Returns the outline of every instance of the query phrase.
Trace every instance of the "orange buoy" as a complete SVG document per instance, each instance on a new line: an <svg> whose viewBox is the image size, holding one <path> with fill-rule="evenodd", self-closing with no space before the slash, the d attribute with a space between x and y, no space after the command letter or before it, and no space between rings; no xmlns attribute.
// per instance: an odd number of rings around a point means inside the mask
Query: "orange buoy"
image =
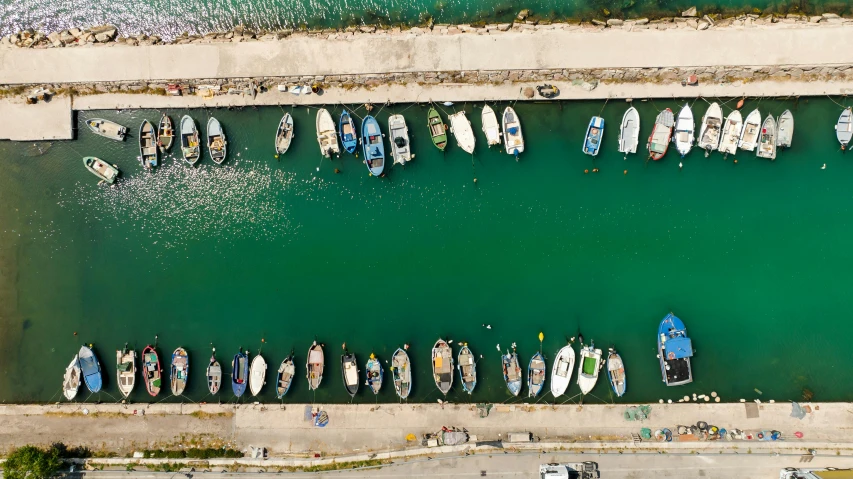
<svg viewBox="0 0 853 479"><path fill-rule="evenodd" d="M737 158L736 160L735 158L733 161L734 164L737 164L738 162Z"/></svg>
<svg viewBox="0 0 853 479"><path fill-rule="evenodd" d="M739 109L743 107L745 100L745 98L742 98L737 104L736 109Z"/></svg>
<svg viewBox="0 0 853 479"><path fill-rule="evenodd" d="M589 172L588 168L587 170L586 168L584 171L585 174L588 174Z"/></svg>

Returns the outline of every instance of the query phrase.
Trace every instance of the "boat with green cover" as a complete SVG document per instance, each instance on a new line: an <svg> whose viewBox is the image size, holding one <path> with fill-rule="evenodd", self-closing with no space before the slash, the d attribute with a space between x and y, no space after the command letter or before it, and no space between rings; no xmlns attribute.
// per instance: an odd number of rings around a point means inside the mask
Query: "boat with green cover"
<svg viewBox="0 0 853 479"><path fill-rule="evenodd" d="M428 112L428 125L431 139L434 144L439 150L444 151L447 143L447 128L438 112L435 108L430 108Z"/></svg>
<svg viewBox="0 0 853 479"><path fill-rule="evenodd" d="M109 184L113 184L119 174L119 171L115 165L111 165L101 159L94 157L84 157L83 160L84 166L92 173L103 181Z"/></svg>

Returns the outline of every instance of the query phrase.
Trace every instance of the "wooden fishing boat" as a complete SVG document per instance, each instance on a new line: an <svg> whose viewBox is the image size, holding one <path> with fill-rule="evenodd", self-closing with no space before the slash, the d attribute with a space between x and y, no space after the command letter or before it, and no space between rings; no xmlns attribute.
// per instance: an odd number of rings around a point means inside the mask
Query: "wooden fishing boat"
<svg viewBox="0 0 853 479"><path fill-rule="evenodd" d="M752 152L756 149L761 129L761 116L758 109L755 109L749 113L744 121L743 129L738 143L738 147L743 150Z"/></svg>
<svg viewBox="0 0 853 479"><path fill-rule="evenodd" d="M723 122L722 111L718 103L714 102L708 108L702 120L697 146L705 151L705 157L709 156L710 152L717 150L720 140L720 136Z"/></svg>
<svg viewBox="0 0 853 479"><path fill-rule="evenodd" d="M328 159L333 155L340 156L340 150L337 135L334 123L330 114L325 108L320 108L317 113L315 122L318 142L321 154Z"/></svg>
<svg viewBox="0 0 853 479"><path fill-rule="evenodd" d="M410 358L405 350L398 348L392 356L392 364L391 368L394 384L396 394L403 400L407 399L411 391L412 385L412 378Z"/></svg>
<svg viewBox="0 0 853 479"><path fill-rule="evenodd" d="M475 357L467 345L468 344L463 344L457 356L457 365L463 390L470 395L473 391L477 384L476 363Z"/></svg>
<svg viewBox="0 0 853 479"><path fill-rule="evenodd" d="M198 131L194 121L190 116L186 115L182 117L180 125L182 155L185 161L191 165L195 165L200 160L200 141Z"/></svg>
<svg viewBox="0 0 853 479"><path fill-rule="evenodd" d="M501 144L501 129L494 111L487 103L483 108L481 116L482 124L482 129L485 135L488 147Z"/></svg>
<svg viewBox="0 0 853 479"><path fill-rule="evenodd" d="M677 150L683 159L688 154L692 148L694 141L694 137L695 123L691 108L687 103L680 111L676 120L673 138Z"/></svg>
<svg viewBox="0 0 853 479"><path fill-rule="evenodd" d="M221 164L225 161L227 153L227 140L223 129L219 121L216 118L212 117L208 120L207 127L207 141L208 151L212 160L217 164Z"/></svg>
<svg viewBox="0 0 853 479"><path fill-rule="evenodd" d="M552 394L555 398L564 394L569 386L575 362L575 352L570 342L558 351L555 361L552 367L551 383L550 386Z"/></svg>
<svg viewBox="0 0 853 479"><path fill-rule="evenodd" d="M264 358L259 354L252 359L249 376L249 388L252 396L257 396L261 391L265 383L265 379L267 368L267 364Z"/></svg>
<svg viewBox="0 0 853 479"><path fill-rule="evenodd" d="M351 154L355 154L358 143L358 135L356 134L356 130L354 120L347 110L342 111L339 121L339 133L344 149Z"/></svg>
<svg viewBox="0 0 853 479"><path fill-rule="evenodd" d="M432 371L435 383L442 394L447 395L453 383L453 365L452 350L446 341L442 339L438 339L432 349Z"/></svg>
<svg viewBox="0 0 853 479"><path fill-rule="evenodd" d="M853 137L853 110L849 107L843 110L835 126L837 138L841 145L841 149L845 150L847 146Z"/></svg>
<svg viewBox="0 0 853 479"><path fill-rule="evenodd" d="M89 156L83 158L83 163L87 170L88 170L103 181L109 184L113 184L120 173L117 167L106 162L98 158Z"/></svg>
<svg viewBox="0 0 853 479"><path fill-rule="evenodd" d="M508 350L506 354L501 356L503 377L510 392L513 396L518 396L522 385L522 374L518 359L517 354L514 349L511 353Z"/></svg>
<svg viewBox="0 0 853 479"><path fill-rule="evenodd" d="M65 371L63 382L63 393L67 400L71 401L77 396L81 382L81 370L78 359L78 355L75 355L67 367Z"/></svg>
<svg viewBox="0 0 853 479"><path fill-rule="evenodd" d="M147 391L152 397L156 397L160 392L162 380L162 373L158 355L154 347L147 345L143 351L142 359L144 383Z"/></svg>
<svg viewBox="0 0 853 479"><path fill-rule="evenodd" d="M390 139L392 156L394 163L404 165L411 161L413 157L410 147L410 140L406 123L403 115L391 115L388 120L389 135Z"/></svg>
<svg viewBox="0 0 853 479"><path fill-rule="evenodd" d="M618 151L625 154L636 153L639 139L640 123L640 118L638 112L634 107L630 107L624 114L620 128L619 143L619 147Z"/></svg>
<svg viewBox="0 0 853 479"><path fill-rule="evenodd" d="M743 117L739 110L733 110L727 117L722 130L719 147L719 151L725 155L731 154L735 154L737 149L738 143L742 133L743 127Z"/></svg>
<svg viewBox="0 0 853 479"><path fill-rule="evenodd" d="M528 371L528 389L529 397L536 397L541 391L543 389L546 377L546 365L541 352L536 352L529 362Z"/></svg>
<svg viewBox="0 0 853 479"><path fill-rule="evenodd" d="M365 385L369 387L374 394L378 394L381 389L383 381L384 372L380 361L379 361L372 352L366 364L366 380Z"/></svg>
<svg viewBox="0 0 853 479"><path fill-rule="evenodd" d="M681 320L670 312L663 319L659 325L657 343L658 354L663 380L667 386L676 386L693 382L692 373L691 358L693 354L692 342L686 333L686 328Z"/></svg>
<svg viewBox="0 0 853 479"><path fill-rule="evenodd" d="M324 362L324 354L322 345L314 341L308 352L306 365L307 377L309 384L309 390L316 390L319 386L323 378Z"/></svg>
<svg viewBox="0 0 853 479"><path fill-rule="evenodd" d="M451 128L450 129L460 148L469 153L469 154L473 154L476 140L470 122L467 118L464 111L460 111L449 116Z"/></svg>
<svg viewBox="0 0 853 479"><path fill-rule="evenodd" d="M210 394L217 394L221 388L222 376L222 369L220 364L215 357L215 348L209 361L209 363L206 372L207 383Z"/></svg>
<svg viewBox="0 0 853 479"><path fill-rule="evenodd" d="M758 147L756 153L757 157L773 160L776 158L776 123L774 118L772 115L768 115L763 124L759 138Z"/></svg>
<svg viewBox="0 0 853 479"><path fill-rule="evenodd" d="M84 345L80 349L78 353L79 363L81 374L87 387L91 393L98 393L102 387L102 381L100 365L92 349Z"/></svg>
<svg viewBox="0 0 853 479"><path fill-rule="evenodd" d="M786 110L778 117L777 127L776 144L778 148L787 148L791 147L794 130L794 118L790 110Z"/></svg>
<svg viewBox="0 0 853 479"><path fill-rule="evenodd" d="M608 378L617 397L621 397L625 394L627 385L626 380L624 364L620 355L613 348L609 348L609 352L607 360L607 370Z"/></svg>
<svg viewBox="0 0 853 479"><path fill-rule="evenodd" d="M353 398L358 391L360 382L359 377L359 373L355 354L350 353L345 350L341 357L341 367L343 383L348 394Z"/></svg>
<svg viewBox="0 0 853 479"><path fill-rule="evenodd" d="M276 397L280 399L286 395L292 384L295 374L295 364L293 360L293 352L283 360L277 372L276 385Z"/></svg>
<svg viewBox="0 0 853 479"><path fill-rule="evenodd" d="M286 153L290 146L294 135L294 123L292 117L289 113L285 113L278 126L275 138L275 149L277 156Z"/></svg>
<svg viewBox="0 0 853 479"><path fill-rule="evenodd" d="M148 120L144 120L140 126L139 135L140 160L143 167L150 169L158 165L159 150L157 144L156 132L153 126Z"/></svg>
<svg viewBox="0 0 853 479"><path fill-rule="evenodd" d="M362 143L365 165L372 176L379 177L383 173L385 162L385 155L383 138L378 123L373 116L367 115L362 122Z"/></svg>
<svg viewBox="0 0 853 479"><path fill-rule="evenodd" d="M169 151L173 143L174 137L174 131L171 118L167 115L163 114L159 122L158 128L157 139L158 146L161 152L165 152Z"/></svg>
<svg viewBox="0 0 853 479"><path fill-rule="evenodd" d="M117 383L119 390L126 399L133 390L135 383L136 368L135 361L135 351L129 350L125 344L125 349L116 351L117 365Z"/></svg>
<svg viewBox="0 0 853 479"><path fill-rule="evenodd" d="M232 361L232 389L236 397L241 397L245 392L247 386L249 374L249 365L248 354L243 352L241 348L239 351L234 357Z"/></svg>
<svg viewBox="0 0 853 479"><path fill-rule="evenodd" d="M85 121L90 130L94 133L104 137L119 141L123 141L127 133L127 128L117 123L108 120L97 118L91 119Z"/></svg>
<svg viewBox="0 0 853 479"><path fill-rule="evenodd" d="M444 151L447 143L447 128L437 110L431 107L428 112L428 125L431 139L433 143L439 150Z"/></svg>
<svg viewBox="0 0 853 479"><path fill-rule="evenodd" d="M668 108L659 113L657 117L651 134L648 141L647 147L651 159L656 161L661 159L666 153L671 139L674 122L673 112Z"/></svg>
<svg viewBox="0 0 853 479"><path fill-rule="evenodd" d="M583 147L583 152L588 155L593 156L597 156L602 142L604 130L604 119L598 116L593 116L590 121L585 136Z"/></svg>
<svg viewBox="0 0 853 479"><path fill-rule="evenodd" d="M188 379L189 367L188 355L185 349L181 347L179 347L173 352L170 369L170 386L172 394L176 396L181 395L185 391Z"/></svg>
<svg viewBox="0 0 853 479"><path fill-rule="evenodd" d="M594 387L598 379L601 362L602 350L594 348L594 342L589 345L581 347L580 354L578 378L577 381L583 395L588 394Z"/></svg>
<svg viewBox="0 0 853 479"><path fill-rule="evenodd" d="M507 107L504 111L502 118L502 129L505 145L506 154L514 155L517 161L521 152L523 152L525 147L522 130L519 117L512 107Z"/></svg>

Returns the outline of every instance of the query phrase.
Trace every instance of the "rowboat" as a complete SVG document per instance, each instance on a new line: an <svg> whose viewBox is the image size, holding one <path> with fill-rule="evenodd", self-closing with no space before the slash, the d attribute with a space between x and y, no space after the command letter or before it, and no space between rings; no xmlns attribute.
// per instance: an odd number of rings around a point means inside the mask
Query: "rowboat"
<svg viewBox="0 0 853 479"><path fill-rule="evenodd" d="M92 173L103 181L109 184L113 184L119 174L119 171L117 167L106 162L98 158L89 156L91 157L83 157L83 165Z"/></svg>
<svg viewBox="0 0 853 479"><path fill-rule="evenodd" d="M359 373L357 365L356 355L345 350L341 357L341 367L343 383L348 394L353 398L358 391L360 382L359 377Z"/></svg>
<svg viewBox="0 0 853 479"><path fill-rule="evenodd" d="M65 371L63 382L63 393L67 400L71 401L77 396L81 382L81 371L77 355L76 354L67 367Z"/></svg>
<svg viewBox="0 0 853 479"><path fill-rule="evenodd" d="M428 125L431 139L433 143L439 150L444 151L447 143L447 128L438 112L435 108L430 108L428 112Z"/></svg>
<svg viewBox="0 0 853 479"><path fill-rule="evenodd" d="M236 397L241 397L245 392L248 380L249 372L249 364L248 355L241 350L235 355L232 361L232 389Z"/></svg>
<svg viewBox="0 0 853 479"><path fill-rule="evenodd" d="M136 368L135 361L135 351L127 349L127 345L123 350L116 350L117 364L117 383L119 390L126 399L133 390L135 383Z"/></svg>
<svg viewBox="0 0 853 479"><path fill-rule="evenodd" d="M686 103L679 113L675 125L675 130L673 138L677 150L683 159L688 154L692 148L694 141L694 137L695 123L691 108Z"/></svg>
<svg viewBox="0 0 853 479"><path fill-rule="evenodd" d="M391 152L394 163L404 165L412 160L413 156L411 152L408 130L404 117L398 114L396 115L391 115L388 120L389 135L391 144Z"/></svg>
<svg viewBox="0 0 853 479"><path fill-rule="evenodd" d="M104 137L119 141L123 141L127 133L127 128L117 123L108 120L97 118L91 119L85 121L90 130L94 133Z"/></svg>
<svg viewBox="0 0 853 479"><path fill-rule="evenodd" d="M379 124L373 116L367 115L362 122L362 144L364 156L364 162L372 176L379 177L383 173L385 161L385 155L383 138L380 129Z"/></svg>
<svg viewBox="0 0 853 479"><path fill-rule="evenodd" d="M282 361L277 371L276 388L276 397L280 399L286 395L292 384L295 374L295 364L293 360L293 353L292 353Z"/></svg>
<svg viewBox="0 0 853 479"><path fill-rule="evenodd" d="M638 143L640 127L640 118L638 112L634 107L630 107L624 114L620 128L619 143L618 151L625 154L636 153Z"/></svg>
<svg viewBox="0 0 853 479"><path fill-rule="evenodd" d="M523 137L522 130L518 116L512 107L507 107L504 111L502 118L502 128L506 153L514 155L517 161L519 154L523 152L525 147Z"/></svg>
<svg viewBox="0 0 853 479"><path fill-rule="evenodd" d="M725 155L731 154L735 154L737 149L738 143L742 133L743 127L743 118L739 110L733 110L727 117L723 127L719 147L719 151Z"/></svg>
<svg viewBox="0 0 853 479"><path fill-rule="evenodd" d="M546 365L541 352L536 352L529 362L528 371L528 387L529 397L536 397L541 391L543 389L546 377Z"/></svg>
<svg viewBox="0 0 853 479"><path fill-rule="evenodd" d="M215 164L222 164L225 160L227 153L227 140L223 129L219 121L216 118L212 117L208 120L207 127L207 141L208 151Z"/></svg>
<svg viewBox="0 0 853 479"><path fill-rule="evenodd" d="M82 375L85 383L90 392L95 393L99 392L102 387L102 381L100 365L92 349L84 345L80 349L78 353L79 363Z"/></svg>
<svg viewBox="0 0 853 479"><path fill-rule="evenodd" d="M378 394L381 389L384 375L383 369L380 361L379 361L372 352L366 364L366 384L374 394Z"/></svg>
<svg viewBox="0 0 853 479"><path fill-rule="evenodd" d="M215 349L214 349L211 356L206 372L207 383L210 394L217 394L221 388L222 376L222 371L220 363L216 360L215 353Z"/></svg>
<svg viewBox="0 0 853 479"><path fill-rule="evenodd" d="M467 118L464 111L460 111L449 116L451 128L450 129L456 140L459 147L470 154L473 154L475 146L475 139L470 121Z"/></svg>
<svg viewBox="0 0 853 479"><path fill-rule="evenodd" d="M693 354L692 343L686 333L686 328L681 320L670 312L664 317L659 326L657 344L658 354L663 380L667 386L676 386L693 382L692 373L691 358Z"/></svg>
<svg viewBox="0 0 853 479"><path fill-rule="evenodd" d="M185 391L188 379L189 365L188 355L185 349L180 347L173 351L170 369L170 386L172 394L176 396L181 395Z"/></svg>
<svg viewBox="0 0 853 479"><path fill-rule="evenodd" d="M488 105L484 105L481 116L482 124L482 129L485 135L488 146L497 145L501 144L501 133L500 126L497 121L496 115L493 109Z"/></svg>
<svg viewBox="0 0 853 479"><path fill-rule="evenodd" d="M782 148L789 148L792 143L794 128L794 119L790 110L785 110L778 118L776 142L777 147Z"/></svg>
<svg viewBox="0 0 853 479"><path fill-rule="evenodd" d="M612 387L617 397L622 397L626 391L626 380L624 364L620 355L613 348L609 348L609 352L607 360L607 374Z"/></svg>
<svg viewBox="0 0 853 479"><path fill-rule="evenodd" d="M319 386L323 378L324 362L324 354L322 345L314 341L308 351L308 355L306 363L307 378L309 383L309 390L316 390Z"/></svg>
<svg viewBox="0 0 853 479"><path fill-rule="evenodd" d="M661 159L667 152L671 137L674 124L673 112L668 108L659 113L657 117L651 134L648 141L647 147L650 154L650 158L656 161Z"/></svg>
<svg viewBox="0 0 853 479"><path fill-rule="evenodd" d="M264 358L259 354L252 359L249 375L249 388L252 396L257 396L261 391L265 383L265 379L267 367L267 364Z"/></svg>
<svg viewBox="0 0 853 479"><path fill-rule="evenodd" d="M276 131L275 144L275 149L277 156L286 153L290 146L294 135L294 123L292 117L289 113L285 113L282 118Z"/></svg>
<svg viewBox="0 0 853 479"><path fill-rule="evenodd" d="M592 156L597 156L600 148L603 137L604 129L604 119L598 116L593 116L590 121L587 129L582 150L586 154Z"/></svg>
<svg viewBox="0 0 853 479"><path fill-rule="evenodd" d="M411 391L412 385L412 377L410 360L408 355L404 349L397 348L392 357L392 364L391 368L394 384L396 394L403 400L407 399Z"/></svg>
<svg viewBox="0 0 853 479"><path fill-rule="evenodd" d="M754 151L757 145L761 129L761 116L758 109L754 109L747 116L744 122L743 130L740 138L738 142L738 147L745 151Z"/></svg>
<svg viewBox="0 0 853 479"><path fill-rule="evenodd" d="M506 354L501 356L503 377L510 392L513 396L518 396L521 389L522 381L522 375L518 360L517 354L514 349L511 353L508 350Z"/></svg>
<svg viewBox="0 0 853 479"><path fill-rule="evenodd" d="M853 135L853 112L850 106L842 111L835 127L837 138L841 145L841 149L845 150Z"/></svg>
<svg viewBox="0 0 853 479"><path fill-rule="evenodd" d="M144 383L148 392L152 397L156 397L160 392L162 380L162 373L158 355L154 347L147 345L143 351L142 359Z"/></svg>
<svg viewBox="0 0 853 479"><path fill-rule="evenodd" d="M320 108L317 113L315 122L316 126L317 138L321 154L327 158L331 158L331 154L340 155L340 149L334 123L330 114L325 108Z"/></svg>
<svg viewBox="0 0 853 479"><path fill-rule="evenodd" d="M601 362L602 350L594 348L594 342L589 345L581 347L580 354L578 377L577 382L583 395L588 394L594 387L598 379Z"/></svg>
<svg viewBox="0 0 853 479"><path fill-rule="evenodd" d="M194 121L190 116L186 115L182 117L180 125L181 137L181 143L182 155L185 161L191 165L195 165L200 160L200 141L198 131Z"/></svg>
<svg viewBox="0 0 853 479"><path fill-rule="evenodd" d="M140 160L144 168L152 168L158 165L158 156L159 152L157 144L156 132L153 126L148 120L144 120L140 126L139 135Z"/></svg>
<svg viewBox="0 0 853 479"><path fill-rule="evenodd" d="M470 395L473 391L477 384L476 365L476 361L473 354L467 345L468 344L463 344L457 356L457 365L463 390Z"/></svg>
<svg viewBox="0 0 853 479"><path fill-rule="evenodd" d="M167 114L163 114L159 122L157 136L157 143L161 152L167 152L172 146L174 138L174 131L171 119Z"/></svg>
<svg viewBox="0 0 853 479"><path fill-rule="evenodd" d="M353 118L345 108L341 114L339 120L339 133L344 149L351 154L355 154L358 143L358 137L356 133L355 124Z"/></svg>
<svg viewBox="0 0 853 479"><path fill-rule="evenodd" d="M757 150L756 155L760 158L775 160L776 156L776 123L774 118L772 115L768 115L763 124L762 127Z"/></svg>
<svg viewBox="0 0 853 479"><path fill-rule="evenodd" d="M709 156L710 152L717 150L720 140L720 136L723 120L722 115L722 111L718 103L714 102L708 108L704 116L700 127L699 138L697 144L698 147L705 150L705 157Z"/></svg>
<svg viewBox="0 0 853 479"><path fill-rule="evenodd" d="M452 350L446 341L442 339L438 339L435 343L432 349L432 370L435 383L439 390L446 396L449 391L453 382L453 365Z"/></svg>
<svg viewBox="0 0 853 479"><path fill-rule="evenodd" d="M555 398L564 394L570 383L575 361L575 352L570 342L558 351L555 361L552 367L551 383L550 386L552 394Z"/></svg>

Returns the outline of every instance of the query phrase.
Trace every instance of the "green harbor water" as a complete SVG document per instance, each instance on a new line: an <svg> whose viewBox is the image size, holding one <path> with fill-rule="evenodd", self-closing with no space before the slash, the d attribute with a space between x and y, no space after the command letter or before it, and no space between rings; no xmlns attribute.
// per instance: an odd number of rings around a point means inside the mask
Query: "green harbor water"
<svg viewBox="0 0 853 479"><path fill-rule="evenodd" d="M457 104L443 111L467 110L478 138L475 156L465 154L452 142L445 155L433 147L426 133L426 105L392 105L375 113L385 130L390 113L402 112L409 124L416 159L409 166L392 168L386 178L373 178L353 155L320 161L314 130L315 108L295 108L296 137L289 152L276 161L272 143L282 108L191 111L200 126L213 114L225 125L230 155L222 168L206 157L195 169L176 159L177 147L155 172L143 172L137 160L136 131L142 119L158 120L157 111L80 112L76 141L32 144L0 143L0 338L0 401L59 401L63 370L82 343L94 343L105 375L105 391L91 396L82 388L77 400L116 401L115 350L127 343L139 352L158 335L161 358L181 345L190 351L190 379L186 398L156 398L169 401L234 401L228 374L219 397L207 396L204 371L213 344L227 374L238 347L262 353L270 367L261 400L274 401L274 371L293 349L299 374L285 402L347 402L338 359L344 341L362 365L372 351L385 363L396 348L408 342L416 376L411 401L433 402L440 397L429 372L431 345L440 337L468 343L478 357L479 383L473 397L463 394L456 374L450 401L513 401L502 382L498 346L505 351L515 342L524 365L540 346L538 334L544 331L543 349L550 369L555 352L579 331L601 348L616 346L627 364L628 394L616 402L645 402L716 391L724 399L801 399L805 387L819 400L852 400L853 371L848 367L853 254L850 247L853 159L840 151L832 128L842 108L825 98L794 101L748 101L743 109L778 114L790 107L797 121L793 147L771 163L745 153L727 159L693 150L681 171L674 147L661 162L645 162L643 152L657 109L678 107L681 101L634 102L642 117L640 153L624 159L617 151L618 125L627 106L623 101L516 104L528 146L519 163L501 150L487 150L480 128L481 105ZM656 325L671 310L685 321L696 350L693 385L665 388L655 354ZM326 344L327 370L319 391L310 393L303 373L307 349L314 339ZM123 176L115 188L101 187L81 163L81 156L96 155L120 166ZM602 152L595 161L580 152L588 118L600 112L607 122ZM134 132L124 144L96 136L82 126L92 116L117 120ZM376 399L363 386L354 402L397 401L388 382ZM613 402L605 376L585 402ZM151 402L139 380L131 401ZM707 103L698 99L693 112L700 119ZM176 121L185 111L168 112Z"/></svg>

